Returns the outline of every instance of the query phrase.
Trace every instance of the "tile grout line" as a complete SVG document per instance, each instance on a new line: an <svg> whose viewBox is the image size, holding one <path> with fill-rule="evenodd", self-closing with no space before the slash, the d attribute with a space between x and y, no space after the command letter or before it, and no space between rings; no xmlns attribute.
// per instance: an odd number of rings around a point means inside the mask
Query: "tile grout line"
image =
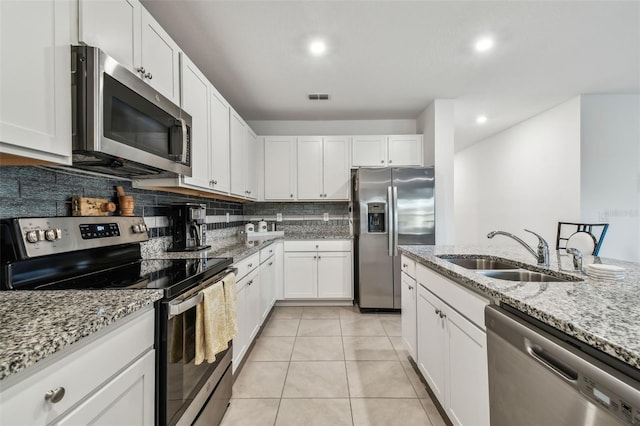
<svg viewBox="0 0 640 426"><path fill-rule="evenodd" d="M293 352L298 335L299 330L301 321L302 313L298 321L298 325L296 329L296 335L295 333L292 349L287 366L287 371L284 380L280 398L278 402L278 407L276 411L276 415L274 419L274 426L276 424L284 393L284 389L285 389L289 371L291 364L291 360Z"/></svg>

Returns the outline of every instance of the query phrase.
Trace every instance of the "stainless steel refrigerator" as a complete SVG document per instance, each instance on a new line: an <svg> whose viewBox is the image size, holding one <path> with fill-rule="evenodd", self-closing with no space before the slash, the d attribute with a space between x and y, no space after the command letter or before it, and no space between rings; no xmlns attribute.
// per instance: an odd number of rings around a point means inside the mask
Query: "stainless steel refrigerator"
<svg viewBox="0 0 640 426"><path fill-rule="evenodd" d="M397 249L397 245L435 244L435 234L434 167L427 168L361 168L353 171L353 222L355 241L354 272L355 284L355 296L361 310L372 310L401 309L400 256Z"/></svg>

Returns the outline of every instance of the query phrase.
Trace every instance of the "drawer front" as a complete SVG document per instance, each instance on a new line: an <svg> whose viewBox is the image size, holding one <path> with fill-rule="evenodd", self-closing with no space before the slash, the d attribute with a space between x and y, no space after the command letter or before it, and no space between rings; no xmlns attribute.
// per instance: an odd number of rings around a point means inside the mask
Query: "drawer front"
<svg viewBox="0 0 640 426"><path fill-rule="evenodd" d="M234 265L238 270L236 280L239 280L250 272L257 268L260 262L260 253L254 253L254 254L246 258L235 263Z"/></svg>
<svg viewBox="0 0 640 426"><path fill-rule="evenodd" d="M86 338L90 342L79 341L77 349L60 357L51 364L41 369L0 393L1 408L0 412L0 424L14 425L23 424L33 425L47 424L93 393L99 390L98 386L132 363L139 355L154 348L154 310L152 309L122 324L109 326L104 335L100 332ZM56 403L45 401L45 395L48 391L64 387L64 395L60 401Z"/></svg>
<svg viewBox="0 0 640 426"><path fill-rule="evenodd" d="M284 252L291 251L297 252L308 251L351 251L351 240L306 240L302 241L284 241Z"/></svg>
<svg viewBox="0 0 640 426"><path fill-rule="evenodd" d="M411 277L415 278L416 276L416 262L413 260L409 258L402 254L401 259L401 270Z"/></svg>
<svg viewBox="0 0 640 426"><path fill-rule="evenodd" d="M420 264L416 265L417 282L430 291L484 331L485 330L484 315L484 307L489 304L489 300L476 293Z"/></svg>
<svg viewBox="0 0 640 426"><path fill-rule="evenodd" d="M260 258L260 262L261 264L265 262L268 259L275 254L275 243L274 245L273 243L268 246L264 248L261 249L259 254Z"/></svg>

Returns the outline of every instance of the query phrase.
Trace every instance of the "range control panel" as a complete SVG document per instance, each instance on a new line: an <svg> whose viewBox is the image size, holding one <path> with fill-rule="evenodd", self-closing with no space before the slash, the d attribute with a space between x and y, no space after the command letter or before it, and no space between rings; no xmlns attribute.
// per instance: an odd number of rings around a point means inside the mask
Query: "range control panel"
<svg viewBox="0 0 640 426"><path fill-rule="evenodd" d="M27 257L35 257L78 250L145 241L149 239L147 228L142 217L123 217L111 216L109 217L61 217L39 218L20 218L14 219L14 227L19 235Z"/></svg>

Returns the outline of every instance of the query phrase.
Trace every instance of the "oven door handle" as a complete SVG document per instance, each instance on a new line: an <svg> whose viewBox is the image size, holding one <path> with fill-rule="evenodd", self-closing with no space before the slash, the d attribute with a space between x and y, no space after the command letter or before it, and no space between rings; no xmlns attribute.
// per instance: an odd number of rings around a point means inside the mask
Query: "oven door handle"
<svg viewBox="0 0 640 426"><path fill-rule="evenodd" d="M198 305L203 299L203 295L201 291L193 296L185 300L178 302L173 302L169 303L169 315L170 317L181 314L194 307ZM232 267L219 274L212 278L206 281L208 281L213 283L217 282L226 276L227 274L232 273L237 274L237 268Z"/></svg>
<svg viewBox="0 0 640 426"><path fill-rule="evenodd" d="M203 293L199 293L194 296L188 299L178 303L169 303L169 315L172 316L179 315L196 306L203 300Z"/></svg>

